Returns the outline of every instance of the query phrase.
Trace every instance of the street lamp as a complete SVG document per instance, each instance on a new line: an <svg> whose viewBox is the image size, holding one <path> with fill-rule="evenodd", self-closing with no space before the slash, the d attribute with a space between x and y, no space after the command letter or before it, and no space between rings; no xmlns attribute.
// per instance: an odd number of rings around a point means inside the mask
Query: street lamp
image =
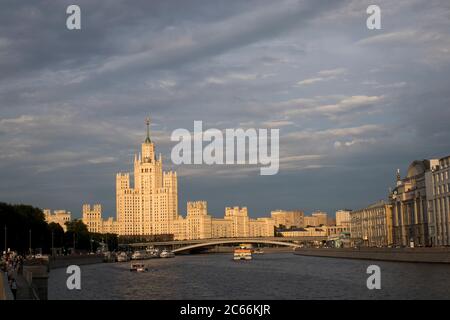
<svg viewBox="0 0 450 320"><path fill-rule="evenodd" d="M51 247L52 247L51 250L51 255L53 258L54 254L54 232L52 229L51 238L51 244L52 242Z"/></svg>
<svg viewBox="0 0 450 320"><path fill-rule="evenodd" d="M32 241L32 232L30 228L29 231L29 253L31 256L32 252L32 243L31 245Z"/></svg>
<svg viewBox="0 0 450 320"><path fill-rule="evenodd" d="M4 251L6 255L7 249L7 227L5 223L4 230Z"/></svg>

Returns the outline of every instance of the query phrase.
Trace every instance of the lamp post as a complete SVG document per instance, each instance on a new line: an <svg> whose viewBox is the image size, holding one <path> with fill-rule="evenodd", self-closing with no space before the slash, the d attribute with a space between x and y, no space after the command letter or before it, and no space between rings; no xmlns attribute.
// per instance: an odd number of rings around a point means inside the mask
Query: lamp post
<svg viewBox="0 0 450 320"><path fill-rule="evenodd" d="M29 230L29 253L31 256L32 252L32 232L30 228Z"/></svg>
<svg viewBox="0 0 450 320"><path fill-rule="evenodd" d="M6 255L7 249L7 227L5 223L4 230L4 249Z"/></svg>
<svg viewBox="0 0 450 320"><path fill-rule="evenodd" d="M74 231L73 236L73 253L75 253L76 243L76 235Z"/></svg>
<svg viewBox="0 0 450 320"><path fill-rule="evenodd" d="M52 258L54 255L54 232L52 229L51 240L51 248L52 246L51 252Z"/></svg>

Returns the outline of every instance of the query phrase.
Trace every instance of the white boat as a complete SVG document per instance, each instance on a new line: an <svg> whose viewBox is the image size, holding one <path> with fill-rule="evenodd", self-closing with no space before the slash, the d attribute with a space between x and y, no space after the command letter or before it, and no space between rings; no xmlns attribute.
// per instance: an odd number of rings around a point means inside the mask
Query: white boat
<svg viewBox="0 0 450 320"><path fill-rule="evenodd" d="M175 257L175 254L171 251L167 250L163 250L160 254L160 257L163 258L171 258Z"/></svg>
<svg viewBox="0 0 450 320"><path fill-rule="evenodd" d="M148 249L146 249L146 251L148 258L159 258L159 251L158 249L150 248Z"/></svg>
<svg viewBox="0 0 450 320"><path fill-rule="evenodd" d="M142 251L135 251L132 256L131 259L134 260L141 260L148 259L149 257L149 256L145 250L140 250Z"/></svg>
<svg viewBox="0 0 450 320"><path fill-rule="evenodd" d="M132 263L130 267L130 271L143 272L149 271L148 270L148 268L142 263Z"/></svg>

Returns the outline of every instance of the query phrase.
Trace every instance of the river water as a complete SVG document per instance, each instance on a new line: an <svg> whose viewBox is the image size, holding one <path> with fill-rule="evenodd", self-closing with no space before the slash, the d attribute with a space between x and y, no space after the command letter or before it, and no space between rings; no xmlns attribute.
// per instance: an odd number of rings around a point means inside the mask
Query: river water
<svg viewBox="0 0 450 320"><path fill-rule="evenodd" d="M49 279L48 299L229 299L450 299L450 265L403 263L299 256L289 253L254 255L253 261L232 261L232 254L210 254L177 256L172 259L154 259L145 261L150 271L146 273L129 272L130 263L109 263L81 266L81 290L68 290L66 286L67 273L65 269L56 269L51 271ZM366 272L368 265L377 264L381 269L381 290L367 290L366 281L368 276Z"/></svg>

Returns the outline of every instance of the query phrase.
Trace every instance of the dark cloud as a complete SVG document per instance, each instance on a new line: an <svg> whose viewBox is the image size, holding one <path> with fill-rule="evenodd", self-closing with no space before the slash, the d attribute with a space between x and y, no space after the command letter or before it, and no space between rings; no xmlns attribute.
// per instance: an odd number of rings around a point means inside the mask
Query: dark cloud
<svg viewBox="0 0 450 320"><path fill-rule="evenodd" d="M450 52L449 20L450 6L447 1L378 1L382 11L382 30L370 31L365 26L367 1L196 1L122 1L106 2L78 1L82 11L82 31L69 31L65 27L67 1L38 1L28 2L7 0L2 2L0 19L0 200L31 203L44 207L67 208L78 216L83 202L102 202L108 215L115 216L114 179L116 171L130 171L132 155L138 149L144 133L143 119L150 114L153 120L152 134L168 168L174 167L179 171L180 207L188 200L207 199L212 213L220 217L226 205L247 205L252 215L261 216L276 208L294 208L334 210L343 207L360 207L385 196L396 168L404 170L411 160L449 154ZM256 127L279 127L281 134L281 167L278 176L263 177L248 168L172 166L169 157L172 144L168 138L172 130L180 127L193 130L193 120L204 120L205 128Z"/></svg>

